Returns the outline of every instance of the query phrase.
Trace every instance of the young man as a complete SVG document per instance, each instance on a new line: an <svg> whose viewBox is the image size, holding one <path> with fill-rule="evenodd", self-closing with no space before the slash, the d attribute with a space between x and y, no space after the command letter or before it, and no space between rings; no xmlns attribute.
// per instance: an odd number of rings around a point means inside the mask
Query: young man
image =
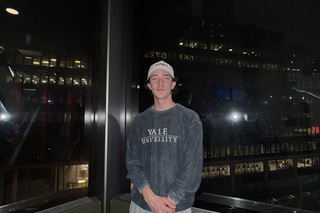
<svg viewBox="0 0 320 213"><path fill-rule="evenodd" d="M193 205L195 194L200 184L202 176L203 155L202 136L203 138L202 124L197 114L193 111L173 102L171 92L176 85L173 68L167 63L162 60L150 66L147 78L148 81L147 86L152 92L155 104L134 118L127 142L126 162L128 173L127 178L130 178L134 186L131 195L130 213L142 213L146 212L163 213L171 212L191 213L191 206Z"/></svg>

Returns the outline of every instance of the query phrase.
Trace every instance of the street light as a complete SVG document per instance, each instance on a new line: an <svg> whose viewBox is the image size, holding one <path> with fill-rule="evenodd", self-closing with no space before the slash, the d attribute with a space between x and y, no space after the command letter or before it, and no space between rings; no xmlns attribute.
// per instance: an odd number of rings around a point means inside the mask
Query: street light
<svg viewBox="0 0 320 213"><path fill-rule="evenodd" d="M232 112L229 117L229 119L235 122L239 121L241 118L241 114L237 112Z"/></svg>

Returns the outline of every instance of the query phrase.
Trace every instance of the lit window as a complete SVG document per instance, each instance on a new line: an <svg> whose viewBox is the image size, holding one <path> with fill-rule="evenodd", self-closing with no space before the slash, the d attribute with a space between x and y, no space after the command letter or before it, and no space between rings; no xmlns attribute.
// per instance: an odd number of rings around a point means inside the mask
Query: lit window
<svg viewBox="0 0 320 213"><path fill-rule="evenodd" d="M49 58L42 58L42 66L44 66L48 67L49 65Z"/></svg>
<svg viewBox="0 0 320 213"><path fill-rule="evenodd" d="M29 83L31 82L31 81L30 77L25 77L23 83L26 83L24 84Z"/></svg>
<svg viewBox="0 0 320 213"><path fill-rule="evenodd" d="M272 171L276 171L277 167L276 169L276 160L269 160L268 162L269 170Z"/></svg>
<svg viewBox="0 0 320 213"><path fill-rule="evenodd" d="M52 54L50 54L50 67L56 67L57 65L57 59L56 55Z"/></svg>
<svg viewBox="0 0 320 213"><path fill-rule="evenodd" d="M24 59L24 65L32 65L32 57L30 56L25 56Z"/></svg>
<svg viewBox="0 0 320 213"><path fill-rule="evenodd" d="M58 85L64 85L65 83L64 77L59 77L58 81Z"/></svg>
<svg viewBox="0 0 320 213"><path fill-rule="evenodd" d="M81 80L81 85L83 86L88 84L87 81L86 77L82 77Z"/></svg>
<svg viewBox="0 0 320 213"><path fill-rule="evenodd" d="M40 58L36 57L38 58L34 58L33 63L34 66L40 66Z"/></svg>
<svg viewBox="0 0 320 213"><path fill-rule="evenodd" d="M75 76L73 79L73 85L76 86L80 86L80 77L79 76Z"/></svg>
<svg viewBox="0 0 320 213"><path fill-rule="evenodd" d="M39 76L35 75L33 75L32 78L32 84L39 84Z"/></svg>
<svg viewBox="0 0 320 213"><path fill-rule="evenodd" d="M56 74L55 72L53 76L52 74L49 78L49 83L52 84L56 84Z"/></svg>
<svg viewBox="0 0 320 213"><path fill-rule="evenodd" d="M81 61L79 60L75 60L74 63L74 68L76 68L80 69L81 67Z"/></svg>

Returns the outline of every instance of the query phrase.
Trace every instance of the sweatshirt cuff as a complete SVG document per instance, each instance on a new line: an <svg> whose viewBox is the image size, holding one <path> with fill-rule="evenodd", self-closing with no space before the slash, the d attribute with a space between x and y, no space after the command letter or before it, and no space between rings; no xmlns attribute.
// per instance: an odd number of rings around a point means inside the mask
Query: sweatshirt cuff
<svg viewBox="0 0 320 213"><path fill-rule="evenodd" d="M141 195L141 191L147 186L150 186L149 182L147 180L143 180L145 181L141 181L143 182L136 187L137 189L140 193Z"/></svg>
<svg viewBox="0 0 320 213"><path fill-rule="evenodd" d="M168 194L167 196L177 204L179 204L179 202L184 198L179 194L175 192L175 191L171 189L168 193Z"/></svg>

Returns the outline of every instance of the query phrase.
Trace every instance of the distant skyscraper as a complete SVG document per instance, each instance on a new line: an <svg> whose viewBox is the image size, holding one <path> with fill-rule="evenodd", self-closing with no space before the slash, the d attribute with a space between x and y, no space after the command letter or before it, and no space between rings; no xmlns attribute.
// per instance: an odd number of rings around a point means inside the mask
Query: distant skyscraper
<svg viewBox="0 0 320 213"><path fill-rule="evenodd" d="M193 16L200 18L209 19L219 24L232 24L234 21L234 7L233 0L193 0L192 5L192 10Z"/></svg>

